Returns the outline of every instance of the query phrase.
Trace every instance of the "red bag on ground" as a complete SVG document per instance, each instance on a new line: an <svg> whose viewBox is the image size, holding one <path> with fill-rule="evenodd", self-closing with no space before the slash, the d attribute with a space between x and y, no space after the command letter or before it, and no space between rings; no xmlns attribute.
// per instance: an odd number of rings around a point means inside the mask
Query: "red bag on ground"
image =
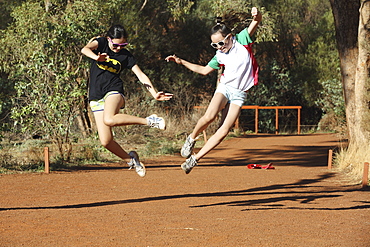
<svg viewBox="0 0 370 247"><path fill-rule="evenodd" d="M249 169L274 169L276 168L271 165L274 163L269 163L268 165L264 166L262 166L258 164L248 164L247 167Z"/></svg>

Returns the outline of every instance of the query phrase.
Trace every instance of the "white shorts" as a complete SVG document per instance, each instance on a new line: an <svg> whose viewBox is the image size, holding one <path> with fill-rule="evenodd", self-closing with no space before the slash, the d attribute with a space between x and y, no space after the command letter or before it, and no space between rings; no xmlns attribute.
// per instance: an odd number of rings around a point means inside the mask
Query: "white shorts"
<svg viewBox="0 0 370 247"><path fill-rule="evenodd" d="M224 84L220 83L217 88L215 92L216 93L221 93L228 99L228 103L231 103L237 105L241 107L244 103L245 100L247 96L247 93L238 89L234 88Z"/></svg>
<svg viewBox="0 0 370 247"><path fill-rule="evenodd" d="M103 97L105 98L95 101L90 101L90 105L92 112L102 111L104 110L104 106L105 100L109 95L118 94L120 94L124 99L124 95L120 93L117 91L110 91ZM121 108L122 109L124 108L124 104Z"/></svg>

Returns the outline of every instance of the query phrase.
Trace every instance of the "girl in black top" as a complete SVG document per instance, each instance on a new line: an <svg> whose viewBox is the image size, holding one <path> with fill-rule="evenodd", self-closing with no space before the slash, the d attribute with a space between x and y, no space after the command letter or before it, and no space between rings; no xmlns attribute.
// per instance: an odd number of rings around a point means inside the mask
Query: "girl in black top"
<svg viewBox="0 0 370 247"><path fill-rule="evenodd" d="M124 107L125 103L123 88L123 82L120 77L120 73L124 68L131 69L156 100L161 101L169 100L173 97L171 93L158 92L154 89L153 85L148 77L142 71L136 63L134 56L124 48L127 44L127 33L123 26L119 25L114 25L109 30L106 37L99 37L94 39L81 49L81 53L93 60L90 71L89 96L90 105L94 115L101 144L110 151L124 160L128 161L130 168L134 167L139 176L144 177L146 173L145 167L139 160L137 153L134 150L129 153L125 152L119 144L113 140L112 126L132 125L136 124L141 125L147 125L154 128L165 129L165 123L164 119L154 114L146 118L142 118L125 114L119 113L119 110Z"/></svg>

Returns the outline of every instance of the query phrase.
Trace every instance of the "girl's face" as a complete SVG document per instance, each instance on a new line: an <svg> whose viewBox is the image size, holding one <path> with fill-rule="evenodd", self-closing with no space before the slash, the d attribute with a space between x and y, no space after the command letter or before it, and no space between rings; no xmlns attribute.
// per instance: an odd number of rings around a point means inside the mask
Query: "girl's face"
<svg viewBox="0 0 370 247"><path fill-rule="evenodd" d="M121 49L123 49L127 44L128 46L127 39L125 38L112 39L109 37L107 38L109 42L109 46L112 51L117 53L121 51Z"/></svg>
<svg viewBox="0 0 370 247"><path fill-rule="evenodd" d="M223 53L227 53L232 47L233 44L232 39L232 35L231 33L227 35L225 37L219 32L212 34L211 37L211 42L212 40L211 46L218 50L219 50Z"/></svg>

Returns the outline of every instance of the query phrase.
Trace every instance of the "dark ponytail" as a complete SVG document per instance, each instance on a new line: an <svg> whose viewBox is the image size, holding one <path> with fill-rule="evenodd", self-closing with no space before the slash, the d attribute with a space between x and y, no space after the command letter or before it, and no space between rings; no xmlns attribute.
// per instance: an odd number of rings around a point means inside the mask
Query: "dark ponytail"
<svg viewBox="0 0 370 247"><path fill-rule="evenodd" d="M116 24L118 25L115 25L111 26L107 33L107 37L110 37L112 39L128 38L128 34L125 29L122 25Z"/></svg>
<svg viewBox="0 0 370 247"><path fill-rule="evenodd" d="M225 37L229 34L231 33L231 29L226 26L224 22L222 22L222 17L216 17L216 25L211 28L211 35L215 34L215 33L219 32L221 33L223 37Z"/></svg>

